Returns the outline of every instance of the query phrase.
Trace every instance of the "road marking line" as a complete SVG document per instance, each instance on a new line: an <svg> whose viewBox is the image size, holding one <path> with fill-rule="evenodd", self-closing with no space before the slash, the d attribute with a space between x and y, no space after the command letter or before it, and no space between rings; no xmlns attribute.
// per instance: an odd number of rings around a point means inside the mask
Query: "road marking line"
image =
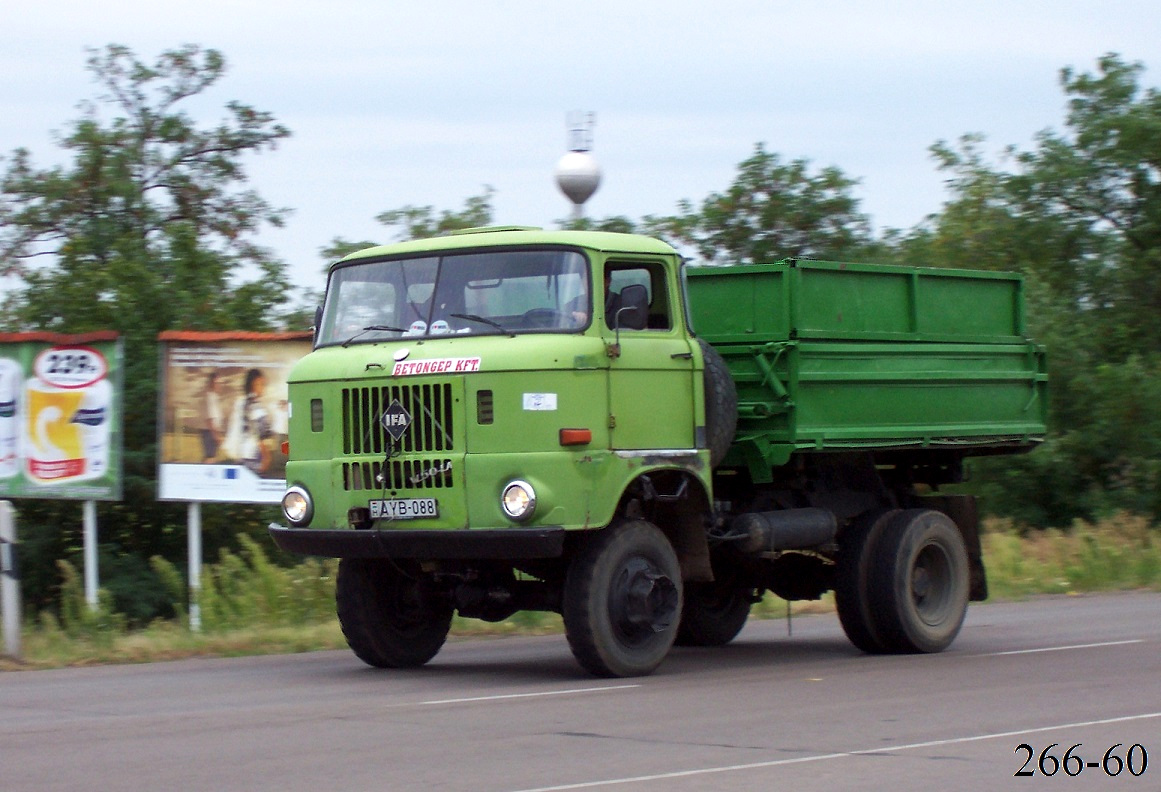
<svg viewBox="0 0 1161 792"><path fill-rule="evenodd" d="M756 769L760 769L863 755L872 755L1004 738L1067 729L1161 718L1161 712L1135 715L985 734L842 752L815 755L753 763L703 768L665 773L578 783L522 790L519 792L557 792L680 778Z"/></svg>
<svg viewBox="0 0 1161 792"><path fill-rule="evenodd" d="M419 706L429 706L515 699L591 693L628 689L641 687L641 684L627 684L625 685L608 686L527 693L512 694L426 701L419 702Z"/></svg>
<svg viewBox="0 0 1161 792"><path fill-rule="evenodd" d="M1097 643L1061 646L994 652L975 655L969 655L975 657L986 657L1027 654L1048 652L1116 646L1144 643L1144 639L1132 639L1116 641Z"/></svg>

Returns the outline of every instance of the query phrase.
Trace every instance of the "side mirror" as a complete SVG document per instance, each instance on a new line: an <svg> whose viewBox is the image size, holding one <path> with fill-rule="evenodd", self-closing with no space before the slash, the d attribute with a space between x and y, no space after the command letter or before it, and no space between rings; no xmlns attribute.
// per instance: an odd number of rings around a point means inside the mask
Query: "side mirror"
<svg viewBox="0 0 1161 792"><path fill-rule="evenodd" d="M314 314L314 323L311 329L313 334L312 341L312 345L317 344L317 340L319 335L322 321L323 310L321 305L316 306Z"/></svg>
<svg viewBox="0 0 1161 792"><path fill-rule="evenodd" d="M615 323L618 330L622 328L634 330L642 330L646 328L648 316L648 293L645 286L638 284L631 284L624 287L621 292L621 301L622 307L617 311Z"/></svg>

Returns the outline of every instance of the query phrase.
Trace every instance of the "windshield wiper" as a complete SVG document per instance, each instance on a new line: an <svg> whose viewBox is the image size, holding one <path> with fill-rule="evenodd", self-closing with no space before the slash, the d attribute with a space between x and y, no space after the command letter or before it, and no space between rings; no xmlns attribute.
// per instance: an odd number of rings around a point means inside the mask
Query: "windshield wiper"
<svg viewBox="0 0 1161 792"><path fill-rule="evenodd" d="M496 322L490 319L473 314L450 313L450 317L458 318L482 323L497 329L511 337L515 337L515 333Z"/></svg>
<svg viewBox="0 0 1161 792"><path fill-rule="evenodd" d="M396 327L384 325L371 325L363 328L357 333L340 345L344 348L348 347L356 339L368 332L377 331L392 331L402 333L407 332L402 329Z"/></svg>

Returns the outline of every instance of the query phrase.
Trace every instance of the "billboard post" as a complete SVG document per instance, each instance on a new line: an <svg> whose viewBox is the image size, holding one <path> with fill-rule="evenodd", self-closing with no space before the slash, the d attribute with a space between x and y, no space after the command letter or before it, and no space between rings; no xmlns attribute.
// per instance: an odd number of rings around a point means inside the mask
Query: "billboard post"
<svg viewBox="0 0 1161 792"><path fill-rule="evenodd" d="M83 546L84 568L84 585L86 601L91 610L96 610L98 606L98 591L99 585L96 501L86 500L83 504Z"/></svg>
<svg viewBox="0 0 1161 792"><path fill-rule="evenodd" d="M189 602L189 629L194 632L200 632L201 622L199 598L201 585L202 547L201 502L193 501L187 505L187 538Z"/></svg>
<svg viewBox="0 0 1161 792"><path fill-rule="evenodd" d="M15 522L15 513L11 503L7 501L0 501L0 608L4 639L5 654L19 661L21 654L21 603L20 580L17 553L17 542Z"/></svg>

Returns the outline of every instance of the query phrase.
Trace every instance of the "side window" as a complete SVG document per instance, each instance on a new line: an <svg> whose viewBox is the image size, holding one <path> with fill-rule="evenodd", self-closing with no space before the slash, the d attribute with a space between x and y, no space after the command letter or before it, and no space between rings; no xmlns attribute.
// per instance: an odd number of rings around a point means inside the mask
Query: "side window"
<svg viewBox="0 0 1161 792"><path fill-rule="evenodd" d="M606 324L612 327L615 313L621 306L621 294L626 286L635 285L645 287L648 304L648 314L645 324L645 329L656 330L669 330L673 325L671 311L671 303L666 286L666 275L664 267L659 263L620 263L613 261L606 265L607 286L606 301Z"/></svg>

